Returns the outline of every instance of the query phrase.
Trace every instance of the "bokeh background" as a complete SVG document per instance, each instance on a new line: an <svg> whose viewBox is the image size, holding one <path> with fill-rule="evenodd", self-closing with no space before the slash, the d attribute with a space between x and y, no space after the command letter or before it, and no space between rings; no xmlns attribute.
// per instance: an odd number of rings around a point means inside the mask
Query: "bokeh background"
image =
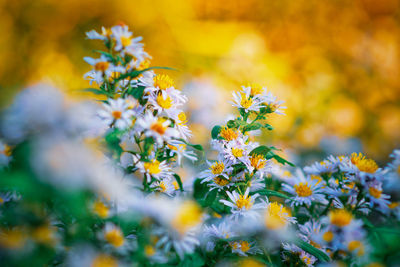
<svg viewBox="0 0 400 267"><path fill-rule="evenodd" d="M271 133L264 134L259 138L284 148L298 164L307 162L328 153L348 153L352 151L362 151L382 163L388 160L388 155L393 148L400 146L400 5L397 0L332 0L328 1L312 0L268 0L234 0L226 1L182 0L166 1L98 0L61 0L0 0L0 107L7 106L15 94L24 87L39 82L48 82L66 91L73 97L84 97L77 91L89 85L81 76L91 68L82 60L83 56L97 56L92 51L99 48L99 42L86 40L84 33L92 29L99 30L102 25L109 26L122 22L130 26L135 35L143 35L147 50L153 57L152 66L170 66L180 70L168 72L186 92L190 98L189 108L194 136L193 142L207 143L209 139L209 129L214 124L223 122L231 111L229 102L231 92L246 82L254 82L266 86L281 99L286 101L286 116L271 117L271 123L276 129Z"/></svg>

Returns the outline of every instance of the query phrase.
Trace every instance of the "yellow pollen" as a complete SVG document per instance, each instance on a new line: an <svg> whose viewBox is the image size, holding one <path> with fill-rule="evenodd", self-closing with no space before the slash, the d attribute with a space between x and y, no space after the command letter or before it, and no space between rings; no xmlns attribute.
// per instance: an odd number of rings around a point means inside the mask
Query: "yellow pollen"
<svg viewBox="0 0 400 267"><path fill-rule="evenodd" d="M210 166L210 171L211 169L212 174L216 175L221 174L224 170L225 166L223 162L220 162L218 161L216 162Z"/></svg>
<svg viewBox="0 0 400 267"><path fill-rule="evenodd" d="M118 267L118 264L116 260L112 257L108 255L104 254L99 254L101 255L96 256L92 262L91 267Z"/></svg>
<svg viewBox="0 0 400 267"><path fill-rule="evenodd" d="M354 251L358 249L357 255L360 256L362 256L364 253L364 247L362 243L360 242L362 241L354 240L349 242L348 247L349 251L353 252Z"/></svg>
<svg viewBox="0 0 400 267"><path fill-rule="evenodd" d="M266 161L262 155L255 155L251 157L250 156L250 160L251 166L257 170L263 169L265 167L266 163Z"/></svg>
<svg viewBox="0 0 400 267"><path fill-rule="evenodd" d="M150 129L155 132L156 132L161 135L164 135L167 129L168 128L164 126L162 121L161 120L157 120L157 121L151 124Z"/></svg>
<svg viewBox="0 0 400 267"><path fill-rule="evenodd" d="M391 209L393 209L399 206L399 202L393 202L391 203L387 206Z"/></svg>
<svg viewBox="0 0 400 267"><path fill-rule="evenodd" d="M332 232L330 231L328 231L324 233L322 237L324 241L329 242L331 242L332 241L334 236Z"/></svg>
<svg viewBox="0 0 400 267"><path fill-rule="evenodd" d="M159 88L161 90L165 90L171 87L174 87L174 81L167 75L161 74L163 75L158 75L154 77L154 86Z"/></svg>
<svg viewBox="0 0 400 267"><path fill-rule="evenodd" d="M184 233L191 228L197 225L201 222L202 212L199 206L193 201L186 201L181 206L172 222L172 224L177 231L182 234Z"/></svg>
<svg viewBox="0 0 400 267"><path fill-rule="evenodd" d="M162 95L163 94L159 94L157 97L156 101L159 106L164 109L168 109L172 107L173 106L173 102L172 98L168 96L164 99Z"/></svg>
<svg viewBox="0 0 400 267"><path fill-rule="evenodd" d="M317 243L311 240L310 239L310 244L315 247L318 248L322 248L320 247L322 246Z"/></svg>
<svg viewBox="0 0 400 267"><path fill-rule="evenodd" d="M163 181L159 183L159 186L161 190L161 192L165 192L167 189L167 188L164 182Z"/></svg>
<svg viewBox="0 0 400 267"><path fill-rule="evenodd" d="M119 247L123 245L124 243L124 238L122 233L121 230L117 229L113 229L105 233L105 237L104 237L106 241L116 247Z"/></svg>
<svg viewBox="0 0 400 267"><path fill-rule="evenodd" d="M229 180L226 179L220 176L216 177L212 180L218 185L221 186L225 186L229 184Z"/></svg>
<svg viewBox="0 0 400 267"><path fill-rule="evenodd" d="M3 204L4 202L4 200L1 196L0 198L0 204Z"/></svg>
<svg viewBox="0 0 400 267"><path fill-rule="evenodd" d="M112 117L116 120L120 119L122 116L122 112L120 111L113 111L112 113Z"/></svg>
<svg viewBox="0 0 400 267"><path fill-rule="evenodd" d="M289 217L289 213L287 209L280 204L276 202L273 202L268 205L265 218L265 223L266 227L272 230L275 230L280 229L286 226L288 217Z"/></svg>
<svg viewBox="0 0 400 267"><path fill-rule="evenodd" d="M253 102L251 98L247 99L247 98L245 94L241 94L241 100L240 104L243 108L248 109L253 103Z"/></svg>
<svg viewBox="0 0 400 267"><path fill-rule="evenodd" d="M247 252L250 248L250 246L248 242L246 241L241 241L240 244L240 248L242 252Z"/></svg>
<svg viewBox="0 0 400 267"><path fill-rule="evenodd" d="M266 265L259 262L255 260L251 259L245 259L241 261L240 262L239 267L265 267Z"/></svg>
<svg viewBox="0 0 400 267"><path fill-rule="evenodd" d="M363 172L371 173L375 173L375 171L379 168L375 161L371 159L365 158L365 157L362 153L356 154L358 153L353 153L351 156L351 162L355 165L356 165L359 170Z"/></svg>
<svg viewBox="0 0 400 267"><path fill-rule="evenodd" d="M339 227L343 227L349 225L352 220L352 214L346 210L342 209L338 209L338 210L331 211L329 214L329 216L331 224L335 225Z"/></svg>
<svg viewBox="0 0 400 267"><path fill-rule="evenodd" d="M123 47L126 47L130 45L132 41L133 40L129 37L123 36L121 36L120 40Z"/></svg>
<svg viewBox="0 0 400 267"><path fill-rule="evenodd" d="M377 199L379 199L381 196L382 190L377 189L373 187L369 187L369 191L370 195Z"/></svg>
<svg viewBox="0 0 400 267"><path fill-rule="evenodd" d="M183 112L182 112L178 114L178 120L181 121L177 124L182 125L183 125L187 123L188 121L186 114Z"/></svg>
<svg viewBox="0 0 400 267"><path fill-rule="evenodd" d="M109 66L109 62L105 62L107 61L103 62L98 62L94 65L94 69L97 71L105 72L107 70Z"/></svg>
<svg viewBox="0 0 400 267"><path fill-rule="evenodd" d="M251 83L247 84L247 87L251 87L251 90L250 95L253 96L257 95L262 94L263 90L263 87L262 89L261 85L254 83Z"/></svg>
<svg viewBox="0 0 400 267"><path fill-rule="evenodd" d="M221 127L220 136L222 137L226 140L229 141L234 140L238 137L238 133L231 129L232 128L223 127L222 129Z"/></svg>
<svg viewBox="0 0 400 267"><path fill-rule="evenodd" d="M33 231L32 236L35 241L39 243L51 245L54 245L56 240L55 239L55 228L50 226L51 225L43 225L41 226L40 226Z"/></svg>
<svg viewBox="0 0 400 267"><path fill-rule="evenodd" d="M232 147L232 151L231 149L233 156L235 156L237 158L243 157L243 149L233 148Z"/></svg>
<svg viewBox="0 0 400 267"><path fill-rule="evenodd" d="M94 205L93 206L93 210L95 214L102 218L106 218L107 217L109 213L109 209L103 202L99 201L95 201Z"/></svg>
<svg viewBox="0 0 400 267"><path fill-rule="evenodd" d="M149 245L146 245L144 249L145 255L148 257L150 257L154 255L155 254L155 250L153 246Z"/></svg>
<svg viewBox="0 0 400 267"><path fill-rule="evenodd" d="M19 228L12 228L14 229L6 230L0 230L0 247L8 248L9 249L18 249L22 248L25 244L27 240L27 235Z"/></svg>
<svg viewBox="0 0 400 267"><path fill-rule="evenodd" d="M11 146L10 146L6 144L4 144L4 148L3 151L0 151L1 154L3 154L8 157L11 156L12 152L12 150Z"/></svg>
<svg viewBox="0 0 400 267"><path fill-rule="evenodd" d="M161 172L160 163L158 160L154 160L151 162L146 162L144 163L144 167L147 172L152 175L155 174L159 174Z"/></svg>
<svg viewBox="0 0 400 267"><path fill-rule="evenodd" d="M138 67L139 70L143 70L149 68L150 64L150 60L147 59L141 62L140 63Z"/></svg>
<svg viewBox="0 0 400 267"><path fill-rule="evenodd" d="M173 181L172 183L174 187L175 190L178 190L179 189L179 185L177 181Z"/></svg>
<svg viewBox="0 0 400 267"><path fill-rule="evenodd" d="M239 209L246 208L244 209L248 210L252 207L253 203L251 201L251 197L249 196L245 197L244 195L240 195L239 197L240 198L236 200L236 205Z"/></svg>
<svg viewBox="0 0 400 267"><path fill-rule="evenodd" d="M311 260L310 257L309 257L305 255L301 257L302 261L306 264L308 265L311 264Z"/></svg>
<svg viewBox="0 0 400 267"><path fill-rule="evenodd" d="M299 197L306 197L311 196L313 192L312 192L311 188L308 184L307 182L300 182L299 184L295 185L294 186L295 191Z"/></svg>

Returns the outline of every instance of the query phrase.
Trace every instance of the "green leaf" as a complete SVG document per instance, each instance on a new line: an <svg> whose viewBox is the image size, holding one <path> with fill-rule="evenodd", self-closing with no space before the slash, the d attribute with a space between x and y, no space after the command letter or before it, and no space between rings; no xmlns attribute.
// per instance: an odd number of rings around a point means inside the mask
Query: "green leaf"
<svg viewBox="0 0 400 267"><path fill-rule="evenodd" d="M211 192L210 190L205 199L204 205L207 207L211 206L215 200L218 192L217 190L212 190Z"/></svg>
<svg viewBox="0 0 400 267"><path fill-rule="evenodd" d="M287 164L293 167L294 167L296 166L292 163L283 158L278 155L274 154L272 157L280 163L284 165L285 164Z"/></svg>
<svg viewBox="0 0 400 267"><path fill-rule="evenodd" d="M109 60L114 63L116 63L116 61L113 56L113 55L107 52L99 50L95 50L93 51L101 54L107 58Z"/></svg>
<svg viewBox="0 0 400 267"><path fill-rule="evenodd" d="M146 155L149 155L151 150L154 143L154 139L151 137L146 137L144 140L144 146L143 151L144 149L143 153Z"/></svg>
<svg viewBox="0 0 400 267"><path fill-rule="evenodd" d="M256 122L257 123L253 123L248 125L243 128L243 132L251 131L260 129L263 126L260 123Z"/></svg>
<svg viewBox="0 0 400 267"><path fill-rule="evenodd" d="M221 126L217 125L218 126L214 126L211 132L211 135L213 139L217 139L219 134L221 130Z"/></svg>
<svg viewBox="0 0 400 267"><path fill-rule="evenodd" d="M266 124L261 127L268 129L266 130L273 130L274 129L270 124Z"/></svg>
<svg viewBox="0 0 400 267"><path fill-rule="evenodd" d="M196 179L194 183L193 192L193 197L197 200L199 200L203 198L206 193L207 193L209 189L206 183L201 183L202 181L202 179Z"/></svg>
<svg viewBox="0 0 400 267"><path fill-rule="evenodd" d="M198 144L192 144L188 143L186 144L194 148L195 149L200 151L204 151L204 147L203 149L202 145Z"/></svg>
<svg viewBox="0 0 400 267"><path fill-rule="evenodd" d="M116 129L114 129L105 136L105 140L110 149L116 153L118 157L122 154L123 150L120 145L120 138L122 134L122 133L120 130Z"/></svg>
<svg viewBox="0 0 400 267"><path fill-rule="evenodd" d="M266 189L262 189L264 190L259 190L254 192L255 195L257 193L261 195L272 196L278 197L286 199L290 199L290 197L282 193L272 190Z"/></svg>
<svg viewBox="0 0 400 267"><path fill-rule="evenodd" d="M183 192L184 191L182 181L179 175L177 174L172 175L174 176L179 186L180 190L181 191Z"/></svg>
<svg viewBox="0 0 400 267"><path fill-rule="evenodd" d="M135 88L131 88L128 93L128 94L132 95L135 99L141 99L143 97L144 93L144 91L145 87L143 86L139 86Z"/></svg>
<svg viewBox="0 0 400 267"><path fill-rule="evenodd" d="M295 239L294 242L297 246L314 256L323 262L328 262L330 261L330 257L327 254L311 245L308 243L300 239Z"/></svg>
<svg viewBox="0 0 400 267"><path fill-rule="evenodd" d="M261 155L266 156L268 152L269 153L272 149L270 147L264 146L258 146L257 148L253 149L250 153L251 156L256 155Z"/></svg>

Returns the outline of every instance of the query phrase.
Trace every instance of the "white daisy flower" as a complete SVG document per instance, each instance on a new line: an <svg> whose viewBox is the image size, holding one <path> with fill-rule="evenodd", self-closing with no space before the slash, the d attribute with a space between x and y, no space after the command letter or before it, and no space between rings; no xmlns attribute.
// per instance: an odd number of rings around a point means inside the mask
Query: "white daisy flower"
<svg viewBox="0 0 400 267"><path fill-rule="evenodd" d="M369 183L366 187L367 195L369 197L371 209L374 205L378 206L380 211L384 213L388 213L389 209L388 205L390 204L389 198L390 200L390 195L384 194L383 195L382 183L377 181Z"/></svg>
<svg viewBox="0 0 400 267"><path fill-rule="evenodd" d="M224 239L231 238L235 236L234 232L231 229L231 224L224 221L223 221L216 226L215 224L209 225L211 226L205 225L203 231L203 235L205 238L206 245L206 249L207 251L211 251L215 248L216 242L220 239Z"/></svg>
<svg viewBox="0 0 400 267"><path fill-rule="evenodd" d="M98 114L103 121L108 125L112 125L119 129L124 129L130 127L132 124L132 119L134 112L129 109L128 105L124 99L119 98L115 100L111 99L108 99L108 104L106 103L103 104L104 109L99 111Z"/></svg>
<svg viewBox="0 0 400 267"><path fill-rule="evenodd" d="M250 254L257 254L262 253L262 251L258 246L257 248L256 243L255 241L251 242L244 240L240 240L242 241L234 241L229 243L232 249L232 252L237 254L241 256L247 256Z"/></svg>
<svg viewBox="0 0 400 267"><path fill-rule="evenodd" d="M305 177L303 173L299 170L297 170L296 176L294 180L294 184L290 185L285 183L282 186L283 190L289 193L294 196L292 198L285 201L291 203L291 207L305 204L306 206L310 206L314 202L325 204L327 203L324 193L324 189L319 185L317 180L313 180L310 176Z"/></svg>
<svg viewBox="0 0 400 267"><path fill-rule="evenodd" d="M177 161L180 166L182 159L182 158L186 158L192 161L193 162L197 160L197 156L196 155L193 151L187 150L187 145L181 141L175 140L171 140L167 145L170 150L171 150L170 155L177 155Z"/></svg>
<svg viewBox="0 0 400 267"><path fill-rule="evenodd" d="M263 205L262 203L255 203L255 200L259 197L258 193L251 196L249 194L251 188L247 188L244 194L240 194L235 191L231 192L228 191L226 192L230 200L220 200L220 202L227 206L231 208L232 215L230 216L236 220L242 217L247 217L254 218L258 216L257 210L262 209Z"/></svg>
<svg viewBox="0 0 400 267"><path fill-rule="evenodd" d="M175 187L171 178L171 177L167 178L155 182L149 187L158 192L164 193L170 196L172 196L175 191Z"/></svg>
<svg viewBox="0 0 400 267"><path fill-rule="evenodd" d="M125 72L125 68L121 66L116 66L110 62L109 62L108 58L101 54L101 58L96 59L89 57L84 57L84 60L89 64L93 66L93 70L90 71L85 74L84 73L84 78L89 79L91 84L94 80L97 84L100 84L104 82L104 77L108 78L106 79L114 78L118 77L119 74Z"/></svg>
<svg viewBox="0 0 400 267"><path fill-rule="evenodd" d="M263 104L263 100L257 97L251 97L250 95L250 91L245 92L247 93L241 92L233 92L233 98L234 102L231 102L233 106L244 109L246 113L250 111L254 111L258 112L264 105Z"/></svg>
<svg viewBox="0 0 400 267"><path fill-rule="evenodd" d="M283 115L285 114L283 110L281 110L286 108L286 107L281 105L285 102L283 101L277 101L277 97L275 96L270 92L267 93L267 94L262 97L263 102L271 112L281 115Z"/></svg>
<svg viewBox="0 0 400 267"><path fill-rule="evenodd" d="M141 36L133 38L132 36L133 34L129 30L127 26L119 26L119 25L111 28L112 34L116 41L116 45L114 49L117 51L121 51L121 54L124 55L126 53L133 56L138 60L140 61L144 61L149 56L143 49L143 44L139 42L143 39L142 38Z"/></svg>
<svg viewBox="0 0 400 267"><path fill-rule="evenodd" d="M308 166L304 167L304 171L308 174L319 175L323 174L327 174L335 172L337 169L337 164L332 162L328 160L323 160L325 161L317 162L316 162L310 166Z"/></svg>
<svg viewBox="0 0 400 267"><path fill-rule="evenodd" d="M188 119L185 113L185 112L179 109L175 109L170 111L170 118L172 118L175 122L175 128L179 133L180 137L185 140L188 140L191 136L192 138L192 133L188 126L187 127Z"/></svg>
<svg viewBox="0 0 400 267"><path fill-rule="evenodd" d="M158 144L162 145L164 141L168 141L172 138L178 136L178 132L173 128L169 127L171 124L170 120L159 117L154 116L149 110L145 115L137 120L136 125L142 130L144 130L145 135L148 137L153 137Z"/></svg>
<svg viewBox="0 0 400 267"><path fill-rule="evenodd" d="M371 159L367 158L361 153L352 153L352 154L349 161L345 161L340 164L340 169L344 172L349 174L364 175L364 174L369 175L380 174L381 170L375 161Z"/></svg>
<svg viewBox="0 0 400 267"><path fill-rule="evenodd" d="M221 178L227 180L229 183L229 174L231 173L232 169L230 162L225 159L221 160L219 160L212 163L208 161L207 162L209 169L204 171L203 172L199 174L199 178L203 179L202 183L207 182L208 182L217 178Z"/></svg>
<svg viewBox="0 0 400 267"><path fill-rule="evenodd" d="M162 91L160 92L152 93L144 98L148 98L148 103L152 105L154 110L158 111L158 114L161 114L163 111L168 117L172 117L173 114L176 113L176 108L182 105L178 102L172 97L168 95L166 91Z"/></svg>
<svg viewBox="0 0 400 267"><path fill-rule="evenodd" d="M275 230L283 231L287 229L290 225L296 223L296 218L290 216L290 210L279 203L275 202L271 202L267 199L262 199L263 207L264 207L262 210L264 227L269 230Z"/></svg>
<svg viewBox="0 0 400 267"><path fill-rule="evenodd" d="M144 174L147 179L148 182L151 182L151 177L152 177L160 181L164 179L172 179L172 176L173 172L171 172L171 168L168 166L166 161L159 162L157 159L153 159L148 162L139 161L136 165L140 171L140 172ZM138 156L134 156L132 157L136 157Z"/></svg>
<svg viewBox="0 0 400 267"><path fill-rule="evenodd" d="M283 245L283 249L291 252L292 253L297 254L302 262L307 266L309 267L314 266L314 264L317 260L317 258L310 254L306 252L297 246L293 244L284 243ZM289 260L286 255L284 255L284 259L287 260Z"/></svg>
<svg viewBox="0 0 400 267"><path fill-rule="evenodd" d="M8 165L12 158L11 153L12 155L12 151L10 146L5 143L1 140L0 141L0 169Z"/></svg>
<svg viewBox="0 0 400 267"><path fill-rule="evenodd" d="M119 227L114 224L110 222L107 222L101 234L101 238L111 245L115 248L120 250L125 244L126 246L126 241L124 237L124 235L122 231Z"/></svg>

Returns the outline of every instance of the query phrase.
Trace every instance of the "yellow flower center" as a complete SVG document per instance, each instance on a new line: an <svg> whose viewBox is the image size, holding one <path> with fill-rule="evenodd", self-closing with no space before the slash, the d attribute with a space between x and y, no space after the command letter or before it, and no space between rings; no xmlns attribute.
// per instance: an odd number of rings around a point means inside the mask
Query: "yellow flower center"
<svg viewBox="0 0 400 267"><path fill-rule="evenodd" d="M338 209L338 210L331 211L329 214L329 216L331 224L335 225L339 227L343 227L349 225L352 220L352 214L346 210L342 209Z"/></svg>
<svg viewBox="0 0 400 267"><path fill-rule="evenodd" d="M6 156L11 156L12 152L12 150L11 146L10 146L6 144L4 144L4 148L2 152L1 150L0 153L4 154Z"/></svg>
<svg viewBox="0 0 400 267"><path fill-rule="evenodd" d="M295 191L299 197L306 197L311 196L313 192L312 191L310 185L309 186L307 182L300 182L299 184L295 185L294 186Z"/></svg>
<svg viewBox="0 0 400 267"><path fill-rule="evenodd" d="M197 225L201 222L202 212L199 206L195 202L191 201L186 201L181 206L172 222L172 224L177 231L181 233L181 234L186 232L189 229Z"/></svg>
<svg viewBox="0 0 400 267"><path fill-rule="evenodd" d="M220 186L227 186L225 185L229 184L229 180L226 179L220 176L219 176L217 177L216 177L213 179L216 184Z"/></svg>
<svg viewBox="0 0 400 267"><path fill-rule="evenodd" d="M183 112L182 112L178 114L178 120L181 121L177 124L182 125L183 125L187 123L188 122L186 114Z"/></svg>
<svg viewBox="0 0 400 267"><path fill-rule="evenodd" d="M305 255L301 257L301 259L305 264L310 265L311 263L311 258L306 255Z"/></svg>
<svg viewBox="0 0 400 267"><path fill-rule="evenodd" d="M322 181L322 177L317 175L311 175L311 180L316 180L317 181L316 184L317 185Z"/></svg>
<svg viewBox="0 0 400 267"><path fill-rule="evenodd" d="M379 199L381 196L382 190L376 189L378 188L370 187L369 186L369 191L370 195L377 199Z"/></svg>
<svg viewBox="0 0 400 267"><path fill-rule="evenodd" d="M238 158L243 157L243 149L233 148L231 149L233 150L231 150L234 157Z"/></svg>
<svg viewBox="0 0 400 267"><path fill-rule="evenodd" d="M240 105L244 108L246 109L250 107L253 103L252 99L250 98L247 99L246 95L244 94L241 95L241 100Z"/></svg>
<svg viewBox="0 0 400 267"><path fill-rule="evenodd" d="M109 62L105 62L107 61L103 62L98 62L94 65L94 69L97 71L101 71L104 72L108 69L109 65Z"/></svg>
<svg viewBox="0 0 400 267"><path fill-rule="evenodd" d="M244 209L249 210L252 206L253 205L251 201L251 197L249 196L245 197L244 195L240 195L238 199L236 201L236 205L239 209L246 208Z"/></svg>
<svg viewBox="0 0 400 267"><path fill-rule="evenodd" d="M27 235L19 228L12 228L14 229L6 230L0 230L0 247L8 248L9 249L18 249L22 248L25 244L27 240Z"/></svg>
<svg viewBox="0 0 400 267"><path fill-rule="evenodd" d="M113 111L112 113L112 117L116 120L120 119L122 116L122 112L120 111Z"/></svg>
<svg viewBox="0 0 400 267"><path fill-rule="evenodd" d="M259 262L255 260L251 259L245 259L241 261L240 262L239 267L265 267L266 265Z"/></svg>
<svg viewBox="0 0 400 267"><path fill-rule="evenodd" d="M167 188L164 182L163 181L159 183L159 186L161 190L161 192L165 192L167 189Z"/></svg>
<svg viewBox="0 0 400 267"><path fill-rule="evenodd" d="M174 187L175 190L178 190L179 189L179 185L177 181L173 181L172 183Z"/></svg>
<svg viewBox="0 0 400 267"><path fill-rule="evenodd" d="M360 256L362 256L364 253L364 247L361 241L355 240L349 242L348 247L349 251L353 252L354 251L358 249L357 255Z"/></svg>
<svg viewBox="0 0 400 267"><path fill-rule="evenodd" d="M103 202L99 201L95 201L94 205L93 206L93 210L95 214L102 218L106 218L107 217L109 213L109 209Z"/></svg>
<svg viewBox="0 0 400 267"><path fill-rule="evenodd" d="M161 135L164 135L167 129L168 128L164 126L162 120L157 120L157 121L151 124L150 129L155 132Z"/></svg>
<svg viewBox="0 0 400 267"><path fill-rule="evenodd" d="M234 140L238 137L238 133L231 129L232 128L223 127L222 129L221 127L220 136L222 137L226 140L229 141Z"/></svg>
<svg viewBox="0 0 400 267"><path fill-rule="evenodd" d="M329 242L331 242L333 240L334 234L330 231L328 231L324 233L322 237L324 241Z"/></svg>
<svg viewBox="0 0 400 267"><path fill-rule="evenodd" d="M248 84L247 87L251 87L251 90L250 95L253 96L257 95L262 94L263 90L261 86L261 85L254 83L252 84Z"/></svg>
<svg viewBox="0 0 400 267"><path fill-rule="evenodd" d="M101 255L96 256L92 262L91 267L118 267L118 264L116 260L112 257L108 255L103 254L99 254Z"/></svg>
<svg viewBox="0 0 400 267"><path fill-rule="evenodd" d="M250 162L252 167L253 167L257 170L264 168L266 164L266 161L262 155L255 155L251 157L250 158Z"/></svg>
<svg viewBox="0 0 400 267"><path fill-rule="evenodd" d="M33 231L32 236L35 241L39 243L45 244L52 245L55 243L55 228L50 226L51 225L44 225L40 226Z"/></svg>
<svg viewBox="0 0 400 267"><path fill-rule="evenodd" d="M356 165L359 170L364 172L371 173L375 173L375 171L379 168L377 164L374 160L366 158L365 157L362 153L356 154L358 153L353 153L351 156L351 162L355 165Z"/></svg>
<svg viewBox="0 0 400 267"><path fill-rule="evenodd" d="M225 166L223 162L220 162L218 161L216 162L210 166L210 171L211 169L212 174L216 175L221 174L224 170Z"/></svg>
<svg viewBox="0 0 400 267"><path fill-rule="evenodd" d="M129 37L123 36L122 35L120 39L122 46L126 47L130 45L132 41L133 40Z"/></svg>
<svg viewBox="0 0 400 267"><path fill-rule="evenodd" d="M174 81L167 75L161 74L163 75L158 75L153 78L154 82L154 86L159 88L161 90L165 90L171 87L174 87Z"/></svg>
<svg viewBox="0 0 400 267"><path fill-rule="evenodd" d="M172 98L168 96L164 99L162 95L163 94L159 94L157 97L156 101L158 105L164 109L169 109L173 106L173 102Z"/></svg>
<svg viewBox="0 0 400 267"><path fill-rule="evenodd" d="M391 203L387 206L391 209L393 209L399 206L399 202L393 202Z"/></svg>
<svg viewBox="0 0 400 267"><path fill-rule="evenodd" d="M317 248L321 248L321 245L320 245L312 240L310 240L310 244L315 247Z"/></svg>
<svg viewBox="0 0 400 267"><path fill-rule="evenodd" d="M105 240L109 243L116 247L119 247L123 245L124 243L124 238L122 233L121 230L117 229L113 229L105 233Z"/></svg>
<svg viewBox="0 0 400 267"><path fill-rule="evenodd" d="M161 172L160 163L158 160L154 160L151 162L146 162L144 163L144 167L147 172L152 175L155 174L159 174Z"/></svg>
<svg viewBox="0 0 400 267"><path fill-rule="evenodd" d="M150 64L150 60L146 59L146 60L141 61L138 67L138 70L143 70L149 68Z"/></svg>
<svg viewBox="0 0 400 267"><path fill-rule="evenodd" d="M271 202L268 206L266 213L265 220L265 224L267 228L274 230L280 229L286 226L288 217L289 217L289 213L287 209L280 204L276 202Z"/></svg>
<svg viewBox="0 0 400 267"><path fill-rule="evenodd" d="M155 250L153 246L149 245L146 245L144 249L145 255L148 257L150 257L154 255L155 254Z"/></svg>
<svg viewBox="0 0 400 267"><path fill-rule="evenodd" d="M241 245L240 248L242 252L247 252L250 248L250 244L246 241L241 241L240 244Z"/></svg>
<svg viewBox="0 0 400 267"><path fill-rule="evenodd" d="M397 172L399 176L400 174L400 165L397 167Z"/></svg>

